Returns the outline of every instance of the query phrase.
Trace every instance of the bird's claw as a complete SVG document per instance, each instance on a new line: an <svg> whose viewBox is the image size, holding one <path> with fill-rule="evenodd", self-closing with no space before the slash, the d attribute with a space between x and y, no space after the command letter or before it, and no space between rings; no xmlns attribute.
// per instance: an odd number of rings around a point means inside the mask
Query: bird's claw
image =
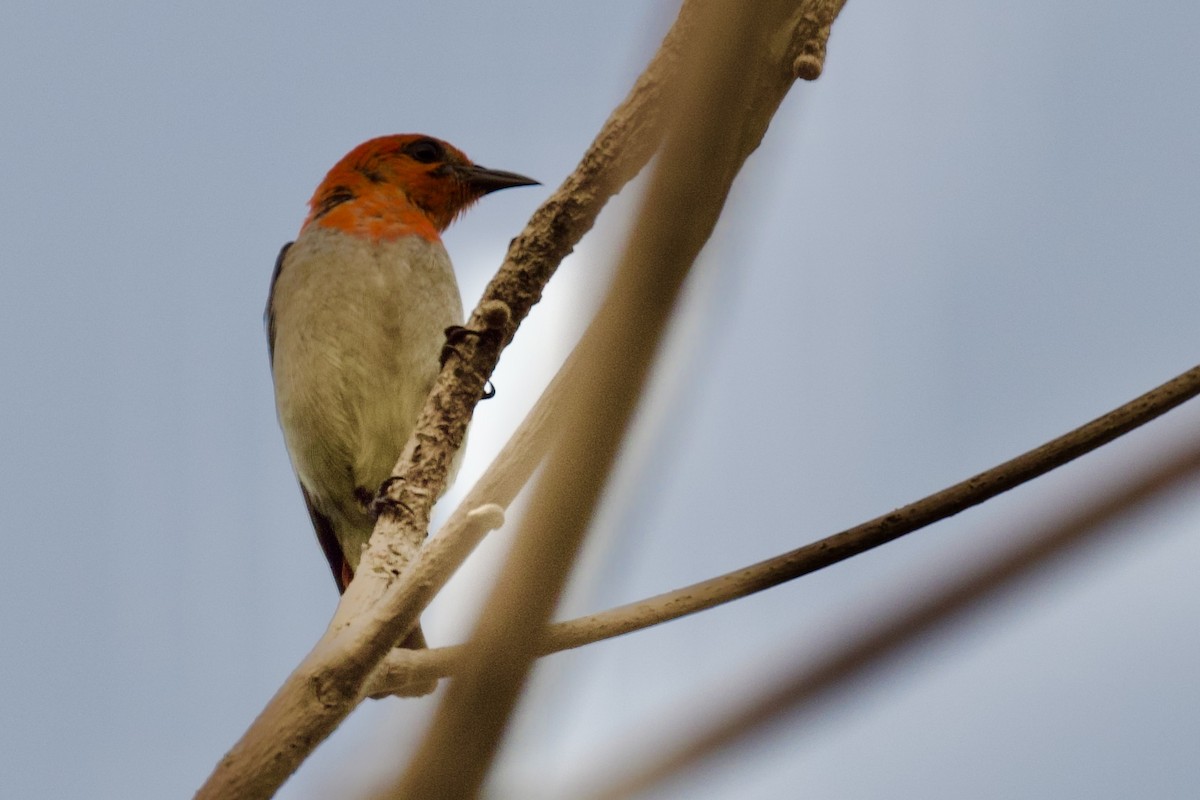
<svg viewBox="0 0 1200 800"><path fill-rule="evenodd" d="M442 348L439 360L439 366L444 367L451 354L459 355L460 360L464 358L462 353L457 349L457 345L469 337L482 337L493 333L492 329L478 330L459 325L451 325L444 330L446 341ZM481 399L485 400L493 398L496 394L494 386L489 379L486 379Z"/></svg>
<svg viewBox="0 0 1200 800"><path fill-rule="evenodd" d="M444 367L451 354L455 354L462 358L462 353L458 351L456 346L470 336L480 336L481 332L459 325L452 325L445 328L444 333L446 340L442 348L439 360L439 366Z"/></svg>
<svg viewBox="0 0 1200 800"><path fill-rule="evenodd" d="M378 517L385 511L390 511L398 515L402 511L411 516L413 512L409 506L391 496L391 490L394 485L403 481L400 477L390 475L380 486L367 505L367 509L373 516Z"/></svg>

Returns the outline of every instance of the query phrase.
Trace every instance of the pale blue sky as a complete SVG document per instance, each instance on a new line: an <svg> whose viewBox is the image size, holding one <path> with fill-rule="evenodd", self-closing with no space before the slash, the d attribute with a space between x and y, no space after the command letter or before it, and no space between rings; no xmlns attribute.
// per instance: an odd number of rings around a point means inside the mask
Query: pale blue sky
<svg viewBox="0 0 1200 800"><path fill-rule="evenodd" d="M536 204L562 179L647 59L673 14L672 3L69 3L8 1L0 11L0 448L5 578L0 584L0 795L7 797L189 797L324 628L337 597L292 478L274 416L261 315L274 254L298 230L308 196L327 168L363 138L413 130L448 138L482 164L534 175L548 186L490 196L446 237L469 305ZM736 189L734 205L691 290L692 306L649 414L634 464L624 471L571 603L587 611L653 594L770 556L915 499L1076 426L1199 362L1200 66L1193 47L1200 11L1186 4L850 1L834 31L825 77L796 87ZM1200 782L1200 639L1195 630L1200 503L1193 493L1127 520L1132 534L995 604L987 614L859 686L815 721L783 727L654 796L701 798L1193 797ZM857 560L713 612L550 660L542 667L496 776L496 796L528 797L527 781L547 772L568 782L588 760L686 713L701 716L856 624L952 575L952 570L1125 473L1200 424L1200 408L1188 407L1039 483ZM480 408L464 478L485 462L583 320L634 206L629 190L570 261L500 367L498 399ZM367 703L282 790L288 800L339 796L399 761L433 705L430 701ZM425 620L434 644L456 640L487 568L480 558Z"/></svg>

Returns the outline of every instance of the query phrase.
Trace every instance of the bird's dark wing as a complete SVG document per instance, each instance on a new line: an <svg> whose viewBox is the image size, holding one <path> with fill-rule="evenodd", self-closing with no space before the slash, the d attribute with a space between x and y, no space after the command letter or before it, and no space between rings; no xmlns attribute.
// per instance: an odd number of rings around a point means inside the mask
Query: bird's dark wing
<svg viewBox="0 0 1200 800"><path fill-rule="evenodd" d="M316 508L305 487L301 484L301 489L309 515L315 529L319 543L326 557L340 592L344 592L346 579L349 575L346 561L330 520ZM267 335L269 356L273 363L273 354L276 329L273 306L275 288L283 267L287 253L294 242L289 242L282 247L276 260L271 279L267 303L264 314L264 322Z"/></svg>
<svg viewBox="0 0 1200 800"><path fill-rule="evenodd" d="M338 587L339 593L344 593L346 586L346 580L349 576L348 566L344 554L335 534L332 523L329 518L320 512L315 506L305 487L301 483L301 488L309 515L317 535L318 541L326 557Z"/></svg>
<svg viewBox="0 0 1200 800"><path fill-rule="evenodd" d="M331 521L316 508L303 484L300 484L303 496L320 545L327 559L340 593L344 593L349 582L353 576L340 545L337 540ZM400 647L408 649L423 649L428 646L419 622L400 643Z"/></svg>
<svg viewBox="0 0 1200 800"><path fill-rule="evenodd" d="M345 586L344 576L348 573L344 556L333 529L332 522L316 508L303 484L301 488L307 508L319 541L329 563L340 592L344 592ZM283 246L277 258L271 278L269 293L264 315L264 321L267 335L269 356L273 363L273 355L275 335L275 322L273 308L274 290L285 260L286 255L293 242L289 242Z"/></svg>
<svg viewBox="0 0 1200 800"><path fill-rule="evenodd" d="M289 242L282 247L276 261L271 278L266 308L264 312L264 322L267 334L269 359L273 362L273 353L275 334L275 323L273 309L273 299L275 287L283 265L287 252L294 242Z"/></svg>

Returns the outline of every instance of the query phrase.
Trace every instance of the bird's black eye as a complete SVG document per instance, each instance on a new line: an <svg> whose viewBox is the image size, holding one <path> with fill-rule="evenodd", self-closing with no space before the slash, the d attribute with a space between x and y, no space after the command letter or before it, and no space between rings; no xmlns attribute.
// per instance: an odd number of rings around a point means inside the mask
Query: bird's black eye
<svg viewBox="0 0 1200 800"><path fill-rule="evenodd" d="M404 148L406 153L416 161L428 164L444 160L445 154L443 146L435 139L423 138L412 142Z"/></svg>

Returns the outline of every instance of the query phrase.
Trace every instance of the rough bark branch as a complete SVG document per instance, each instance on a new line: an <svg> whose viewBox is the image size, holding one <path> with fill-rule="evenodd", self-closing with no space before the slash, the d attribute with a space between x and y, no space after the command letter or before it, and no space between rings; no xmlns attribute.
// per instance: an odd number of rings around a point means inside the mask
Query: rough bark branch
<svg viewBox="0 0 1200 800"><path fill-rule="evenodd" d="M642 170L661 142L663 122L662 91L676 76L682 46L692 27L693 12L686 4L658 51L620 106L614 110L574 171L534 213L524 230L512 241L504 261L465 326L484 335L465 339L446 363L395 466L389 494L398 513L382 513L360 568L366 579L357 575L334 619L338 626L375 602L412 559L425 538L434 501L444 489L449 469L461 445L475 408L502 352L562 261L593 225L607 201Z"/></svg>

